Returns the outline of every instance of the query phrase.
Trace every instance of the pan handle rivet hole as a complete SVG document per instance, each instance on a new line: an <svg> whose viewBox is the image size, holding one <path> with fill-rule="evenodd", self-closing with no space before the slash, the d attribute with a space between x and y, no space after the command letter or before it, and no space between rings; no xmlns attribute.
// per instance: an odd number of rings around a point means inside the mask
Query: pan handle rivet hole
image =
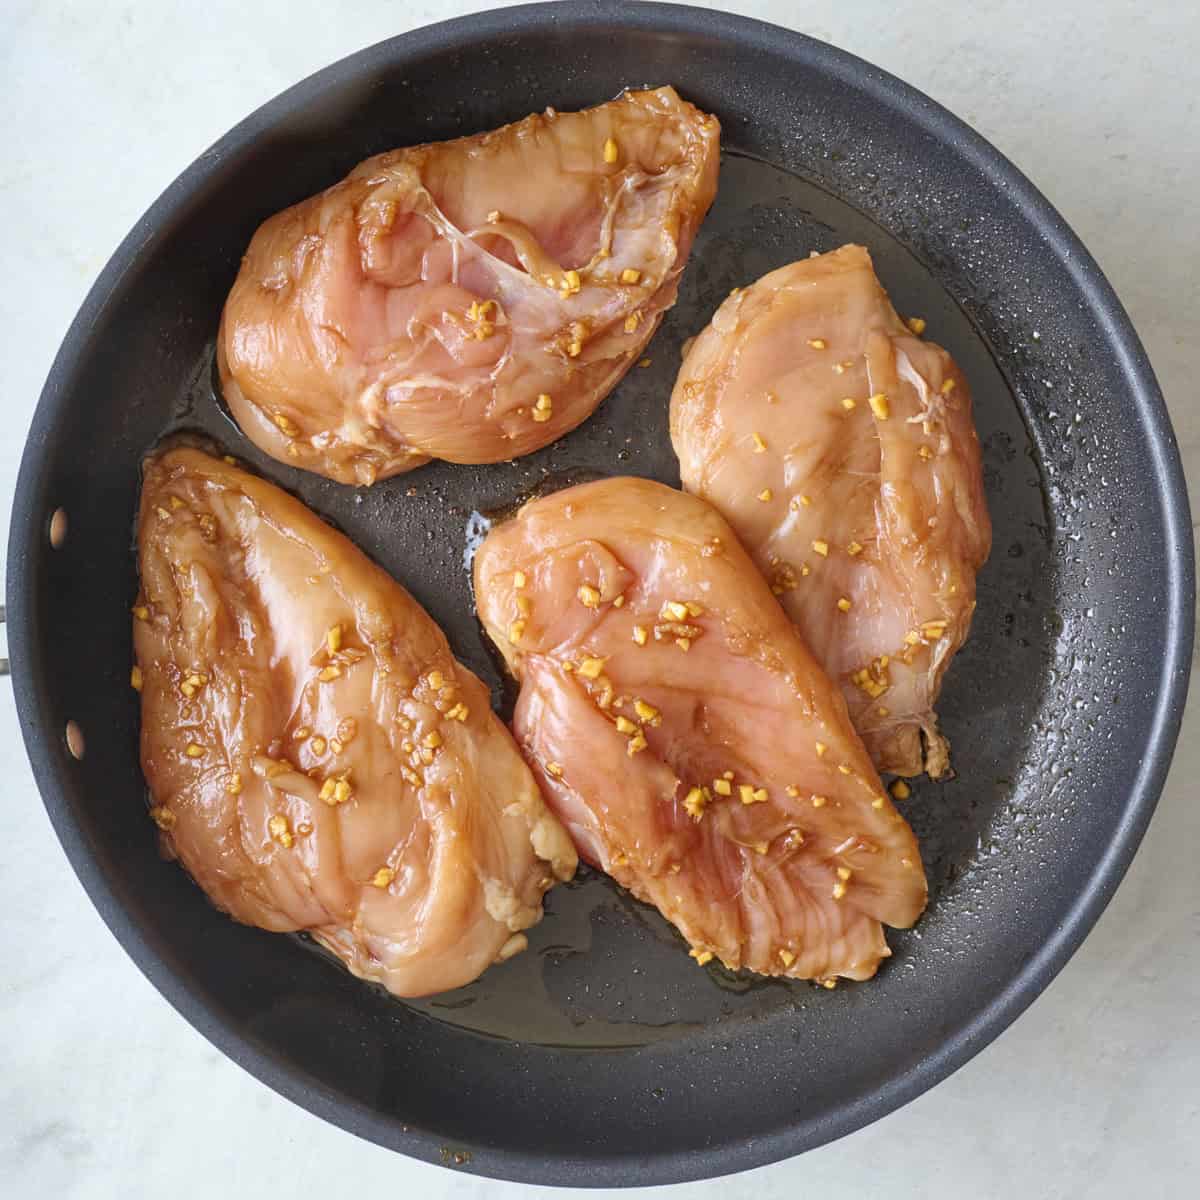
<svg viewBox="0 0 1200 1200"><path fill-rule="evenodd" d="M69 720L65 727L65 738L67 747L72 756L77 760L82 760L85 753L85 742L83 733L78 724L73 720Z"/></svg>
<svg viewBox="0 0 1200 1200"><path fill-rule="evenodd" d="M57 508L50 518L48 535L51 546L56 550L61 548L66 539L68 528L68 519L64 508Z"/></svg>

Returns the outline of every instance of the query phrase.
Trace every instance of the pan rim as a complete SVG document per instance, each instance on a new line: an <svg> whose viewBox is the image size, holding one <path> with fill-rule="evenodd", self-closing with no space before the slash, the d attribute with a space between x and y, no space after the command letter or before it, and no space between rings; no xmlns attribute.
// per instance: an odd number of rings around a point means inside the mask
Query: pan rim
<svg viewBox="0 0 1200 1200"><path fill-rule="evenodd" d="M549 1158L482 1144L461 1170L497 1178L549 1185L634 1186L709 1178L763 1165L833 1140L895 1110L949 1075L1002 1032L1040 994L1083 941L1118 886L1153 815L1177 739L1189 681L1194 622L1195 572L1188 499L1178 451L1161 391L1132 324L1100 268L1060 215L1011 162L949 111L892 75L842 50L799 33L747 17L677 5L610 0L569 0L500 9L434 24L367 47L315 73L261 106L199 156L141 216L97 278L64 338L38 402L22 457L10 530L7 605L14 688L23 738L51 823L85 891L116 938L144 974L184 1018L234 1062L286 1098L349 1132L428 1162L441 1162L446 1139L432 1129L398 1124L319 1081L235 1027L188 988L126 909L118 886L101 869L58 784L59 767L47 734L52 708L47 688L33 666L44 633L30 598L29 577L43 537L45 480L43 449L60 423L69 419L67 383L88 342L91 327L120 294L130 270L154 249L161 231L227 158L243 150L277 120L351 77L376 57L411 60L486 39L546 29L594 31L615 25L657 34L704 34L751 50L784 55L862 92L963 156L1001 186L1028 224L1039 231L1088 302L1119 361L1154 460L1154 485L1167 547L1166 642L1148 745L1129 794L1116 835L1049 938L1000 992L947 1035L936 1051L915 1061L879 1087L814 1118L804 1118L753 1139L645 1158L609 1149L585 1156Z"/></svg>

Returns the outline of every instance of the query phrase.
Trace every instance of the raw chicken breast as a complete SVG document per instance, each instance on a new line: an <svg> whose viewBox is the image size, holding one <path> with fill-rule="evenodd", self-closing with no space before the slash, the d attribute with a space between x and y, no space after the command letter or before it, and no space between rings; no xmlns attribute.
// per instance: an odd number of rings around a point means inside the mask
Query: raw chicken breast
<svg viewBox="0 0 1200 1200"><path fill-rule="evenodd" d="M246 434L269 455L344 482L368 484L439 458L472 464L510 459L545 446L585 420L631 366L671 304L698 226L715 196L720 124L666 89L636 92L584 112L560 114L551 110L486 134L386 153L363 162L345 181L263 223L251 242L223 315L217 351L225 399Z"/></svg>
<svg viewBox="0 0 1200 1200"><path fill-rule="evenodd" d="M967 381L944 350L916 335L895 313L862 246L850 246L779 269L727 298L686 355L671 401L671 431L685 487L711 502L728 519L826 670L841 686L857 729L880 771L941 776L948 771L948 748L933 710L945 670L967 635L975 603L975 575L989 554L991 534Z"/></svg>
<svg viewBox="0 0 1200 1200"><path fill-rule="evenodd" d="M880 925L909 926L925 907L926 885L915 837L887 797L841 700L721 516L697 498L646 480L618 478L575 487L530 503L487 536L475 559L476 592L482 621L522 686L513 719L518 742L582 855L675 923L702 964L717 955L729 967L798 978L870 977L889 952Z"/></svg>
<svg viewBox="0 0 1200 1200"><path fill-rule="evenodd" d="M164 842L216 905L239 921L278 931L307 930L357 974L406 997L457 987L526 945L521 930L539 921L545 889L574 873L577 858L562 827L548 810L479 679L455 661L439 628L404 590L298 502L264 481L196 450L178 448L150 461L145 470L138 535L142 590L134 609L135 685L142 693L141 757Z"/></svg>

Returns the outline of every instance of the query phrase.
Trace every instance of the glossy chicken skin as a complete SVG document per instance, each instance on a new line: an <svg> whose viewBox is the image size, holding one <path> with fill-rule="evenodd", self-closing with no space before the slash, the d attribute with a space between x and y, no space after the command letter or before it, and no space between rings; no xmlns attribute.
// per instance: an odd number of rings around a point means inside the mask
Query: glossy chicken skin
<svg viewBox="0 0 1200 1200"><path fill-rule="evenodd" d="M840 698L723 519L703 501L644 479L617 478L572 488L532 502L490 533L475 558L479 615L522 686L512 724L553 810L563 819L582 856L661 911L684 935L701 964L715 956L730 967L803 979L869 978L888 951L880 923L908 927L925 907L926 884L914 836L889 800Z"/></svg>
<svg viewBox="0 0 1200 1200"><path fill-rule="evenodd" d="M843 689L853 721L881 772L946 774L949 754L934 708L945 670L967 636L975 602L975 575L989 554L991 534L968 384L945 350L920 338L896 315L862 247L850 246L776 270L726 299L685 357L671 400L671 431L685 487L712 503L728 519L826 670Z"/></svg>
<svg viewBox="0 0 1200 1200"><path fill-rule="evenodd" d="M561 825L550 813L480 681L453 658L442 632L409 595L346 540L273 485L199 451L179 448L147 463L138 528L141 591L134 611L135 685L142 693L141 758L164 842L216 905L239 921L278 931L307 930L357 974L407 997L460 986L525 946L524 929L540 919L543 892L575 871L576 855Z"/></svg>
<svg viewBox="0 0 1200 1200"><path fill-rule="evenodd" d="M217 354L225 398L246 435L274 457L344 482L368 484L439 458L467 464L508 460L547 445L586 419L631 366L672 303L695 233L716 193L720 124L667 89L635 92L581 113L542 113L486 134L385 153L362 163L340 184L265 221L251 242L223 315Z"/></svg>

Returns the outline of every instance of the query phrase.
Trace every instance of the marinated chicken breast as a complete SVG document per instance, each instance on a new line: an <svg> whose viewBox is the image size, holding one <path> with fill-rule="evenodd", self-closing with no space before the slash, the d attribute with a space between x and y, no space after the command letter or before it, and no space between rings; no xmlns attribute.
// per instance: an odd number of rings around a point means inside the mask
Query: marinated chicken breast
<svg viewBox="0 0 1200 1200"><path fill-rule="evenodd" d="M716 193L720 124L666 88L635 92L581 113L542 113L489 133L386 153L361 163L342 183L267 220L254 235L225 308L217 346L224 397L245 433L269 455L343 482L368 484L439 458L468 464L508 460L545 446L585 420L632 365L671 304L696 231Z"/></svg>
<svg viewBox="0 0 1200 1200"><path fill-rule="evenodd" d="M876 277L866 249L850 245L776 270L725 300L685 357L671 400L671 433L685 487L713 504L727 518L828 673L841 685L854 723L879 770L904 775L947 773L949 752L934 709L944 672L967 636L975 602L975 575L989 554L991 534L968 384L945 350L918 337L924 322L901 322Z"/></svg>
<svg viewBox="0 0 1200 1200"><path fill-rule="evenodd" d="M848 717L840 693L817 664L724 520L703 501L644 479L617 478L575 487L532 502L489 534L474 559L480 618L522 686L514 715L514 732L549 801L584 856L676 924L701 964L715 956L731 967L799 979L869 978L889 953L880 924L908 927L925 907L926 885L915 837L891 803Z"/></svg>
<svg viewBox="0 0 1200 1200"><path fill-rule="evenodd" d="M540 919L543 892L574 873L577 857L560 823L549 813L509 734L491 711L485 686L453 657L441 631L405 590L298 502L268 483L196 450L175 449L147 463L137 531L142 590L134 609L135 685L142 693L141 760L165 843L217 907L242 922L277 931L307 930L359 976L380 982L398 996L415 996L457 987L525 946L522 930Z"/></svg>

